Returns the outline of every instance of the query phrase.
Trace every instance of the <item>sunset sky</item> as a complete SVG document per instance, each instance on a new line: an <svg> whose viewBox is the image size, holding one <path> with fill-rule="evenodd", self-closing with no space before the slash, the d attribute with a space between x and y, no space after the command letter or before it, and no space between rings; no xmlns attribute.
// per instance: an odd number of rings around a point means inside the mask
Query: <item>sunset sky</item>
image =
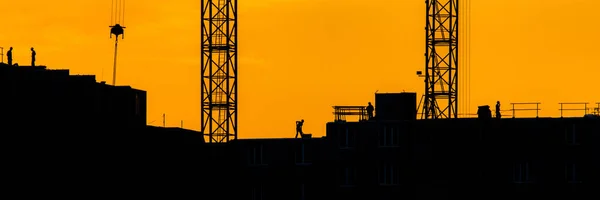
<svg viewBox="0 0 600 200"><path fill-rule="evenodd" d="M374 91L387 92L415 91L420 98L424 89L423 80L415 75L415 71L424 69L425 32L425 2L420 0L239 0L239 137L294 137L294 120L305 119L304 131L317 136L325 135L325 123L333 120L332 105L363 105L374 100ZM511 102L542 102L541 116L559 116L559 102L600 102L599 83L600 23L597 16L600 0L471 0L470 95L460 94L459 98L470 98L470 112L475 113L478 105L493 105L498 99L507 110ZM117 85L127 85L148 91L148 123L162 126L162 114L167 113L167 126L179 126L182 119L185 128L200 130L200 0L159 1L155 0L127 0L125 14L125 39L120 42ZM6 53L9 46L14 47L14 62L29 64L30 46L37 50L37 63L53 69L68 68L72 74L96 74L98 81L111 82L114 40L109 38L111 0L21 0L17 1L3 1L0 7L3 28L0 32L0 44ZM579 116L584 113L570 113Z"/></svg>

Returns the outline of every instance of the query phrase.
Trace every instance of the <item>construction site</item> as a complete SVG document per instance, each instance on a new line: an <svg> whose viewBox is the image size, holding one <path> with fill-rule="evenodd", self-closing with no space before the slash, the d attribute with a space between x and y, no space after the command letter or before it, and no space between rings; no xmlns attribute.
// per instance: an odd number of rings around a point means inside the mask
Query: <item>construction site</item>
<svg viewBox="0 0 600 200"><path fill-rule="evenodd" d="M511 102L508 110L500 110L500 106L479 105L475 114L459 113L461 63L467 51L461 49L468 34L462 34L465 13L460 0L426 0L425 20L426 47L424 68L416 69L416 81L424 80L423 96L418 96L416 92L375 93L373 105L346 105L332 106L333 121L326 123L326 136L316 137L302 129L303 120L296 122L296 133L289 132L289 138L251 139L238 139L238 0L202 0L201 9L201 131L149 126L146 113L146 91L116 84L117 39L115 39L115 62L112 85L96 81L94 76L70 75L68 70L51 70L43 66L16 66L9 62L0 64L0 103L5 116L13 116L1 121L4 145L8 151L8 190L21 196L101 197L148 197L218 199L382 199L489 199L493 198L520 199L566 197L570 199L591 199L600 198L596 190L600 176L600 163L597 155L600 151L600 102L567 102L556 105L562 115L553 117L539 116L540 102ZM118 38L124 34L123 24L115 23L110 34ZM579 113L577 117L564 117L562 112ZM528 117L518 117L525 112L529 113Z"/></svg>
<svg viewBox="0 0 600 200"><path fill-rule="evenodd" d="M459 114L459 86L461 62L470 52L462 48L469 36L459 25L470 20L467 12L459 12L466 7L457 0L427 0L425 30L426 37L425 68L417 71L416 76L424 79L424 93L420 98L413 92L375 94L374 110L362 105L346 105L334 106L334 121L326 124L326 137L313 138L311 134L303 134L302 127L303 120L296 123L300 137L285 139L238 139L237 124L237 1L208 1L202 3L202 132L206 137L212 160L206 164L214 166L210 172L216 185L223 185L224 199L361 199L450 199L455 198L482 199L499 197L508 199L543 198L567 195L571 200L598 195L593 193L600 175L596 170L600 165L594 155L600 150L597 146L600 130L599 103L560 103L561 116L556 118L541 117L537 114L540 109L539 102L511 102L509 113L501 113L499 101L494 113L488 104L479 106L475 115ZM567 118L562 116L563 110L579 110L579 117ZM523 112L536 112L535 117L519 118Z"/></svg>

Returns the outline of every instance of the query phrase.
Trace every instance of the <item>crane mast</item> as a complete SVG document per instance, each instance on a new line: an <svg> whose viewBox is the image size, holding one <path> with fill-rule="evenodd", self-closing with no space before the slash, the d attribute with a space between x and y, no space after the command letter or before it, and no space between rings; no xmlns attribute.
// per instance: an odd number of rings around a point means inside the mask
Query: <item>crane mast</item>
<svg viewBox="0 0 600 200"><path fill-rule="evenodd" d="M208 143L225 143L237 139L238 121L238 88L237 86L238 61L237 16L237 0L202 0L201 7L201 98L201 131Z"/></svg>
<svg viewBox="0 0 600 200"><path fill-rule="evenodd" d="M459 59L458 55L459 45L458 46L459 30L458 16L459 10L459 0L426 0L427 19L426 22L426 50L425 55L426 59L425 68L425 85L424 100L422 106L422 119L454 118L458 118L458 71ZM418 75L423 75L419 71Z"/></svg>

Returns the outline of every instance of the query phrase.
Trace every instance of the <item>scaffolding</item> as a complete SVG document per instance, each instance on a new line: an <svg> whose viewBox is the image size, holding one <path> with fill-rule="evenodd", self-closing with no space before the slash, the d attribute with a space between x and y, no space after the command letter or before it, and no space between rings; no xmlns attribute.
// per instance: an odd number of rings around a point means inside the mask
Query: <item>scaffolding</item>
<svg viewBox="0 0 600 200"><path fill-rule="evenodd" d="M359 121L364 121L368 120L368 114L365 106L333 106L334 110L333 115L334 113L334 121L337 122L346 122L346 117L349 116L357 116L359 117Z"/></svg>

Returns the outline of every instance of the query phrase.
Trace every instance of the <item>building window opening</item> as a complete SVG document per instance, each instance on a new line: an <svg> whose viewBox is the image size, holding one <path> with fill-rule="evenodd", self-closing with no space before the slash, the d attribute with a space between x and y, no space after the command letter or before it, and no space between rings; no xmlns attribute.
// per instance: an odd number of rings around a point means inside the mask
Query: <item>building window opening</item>
<svg viewBox="0 0 600 200"><path fill-rule="evenodd" d="M307 151L307 145L306 145L303 143L302 143L297 150L295 156L296 164L301 165L306 165L311 163L311 156L310 151Z"/></svg>
<svg viewBox="0 0 600 200"><path fill-rule="evenodd" d="M578 166L574 163L568 163L570 164L566 164L565 174L567 182L572 184L575 183L581 183L580 179L579 181L578 172L579 174Z"/></svg>
<svg viewBox="0 0 600 200"><path fill-rule="evenodd" d="M250 159L250 165L264 165L263 147L262 143L261 145L251 148L249 161Z"/></svg>
<svg viewBox="0 0 600 200"><path fill-rule="evenodd" d="M382 147L399 147L400 135L399 128L398 128L383 126L383 127L379 132L379 146Z"/></svg>
<svg viewBox="0 0 600 200"><path fill-rule="evenodd" d="M347 127L344 130L343 128L339 135L339 140L340 148L343 149L347 149L354 148L356 133Z"/></svg>
<svg viewBox="0 0 600 200"><path fill-rule="evenodd" d="M530 172L530 164L529 162L525 162L523 163L519 163L515 164L513 172L514 183L526 183L531 181Z"/></svg>
<svg viewBox="0 0 600 200"><path fill-rule="evenodd" d="M253 187L252 188L252 200L263 200L263 188L262 184L258 184L260 185L257 185Z"/></svg>
<svg viewBox="0 0 600 200"><path fill-rule="evenodd" d="M347 187L350 186L355 186L356 182L356 169L352 167L343 167L341 171L341 184L339 185Z"/></svg>
<svg viewBox="0 0 600 200"><path fill-rule="evenodd" d="M578 140L579 142L577 131L577 127L574 123L572 126L568 127L566 127L565 132L565 139L567 144L570 145L579 145Z"/></svg>
<svg viewBox="0 0 600 200"><path fill-rule="evenodd" d="M382 185L386 185L391 186L400 184L399 183L400 176L400 171L398 166L394 164L386 163L384 163L379 166L378 174L379 176L379 184Z"/></svg>

